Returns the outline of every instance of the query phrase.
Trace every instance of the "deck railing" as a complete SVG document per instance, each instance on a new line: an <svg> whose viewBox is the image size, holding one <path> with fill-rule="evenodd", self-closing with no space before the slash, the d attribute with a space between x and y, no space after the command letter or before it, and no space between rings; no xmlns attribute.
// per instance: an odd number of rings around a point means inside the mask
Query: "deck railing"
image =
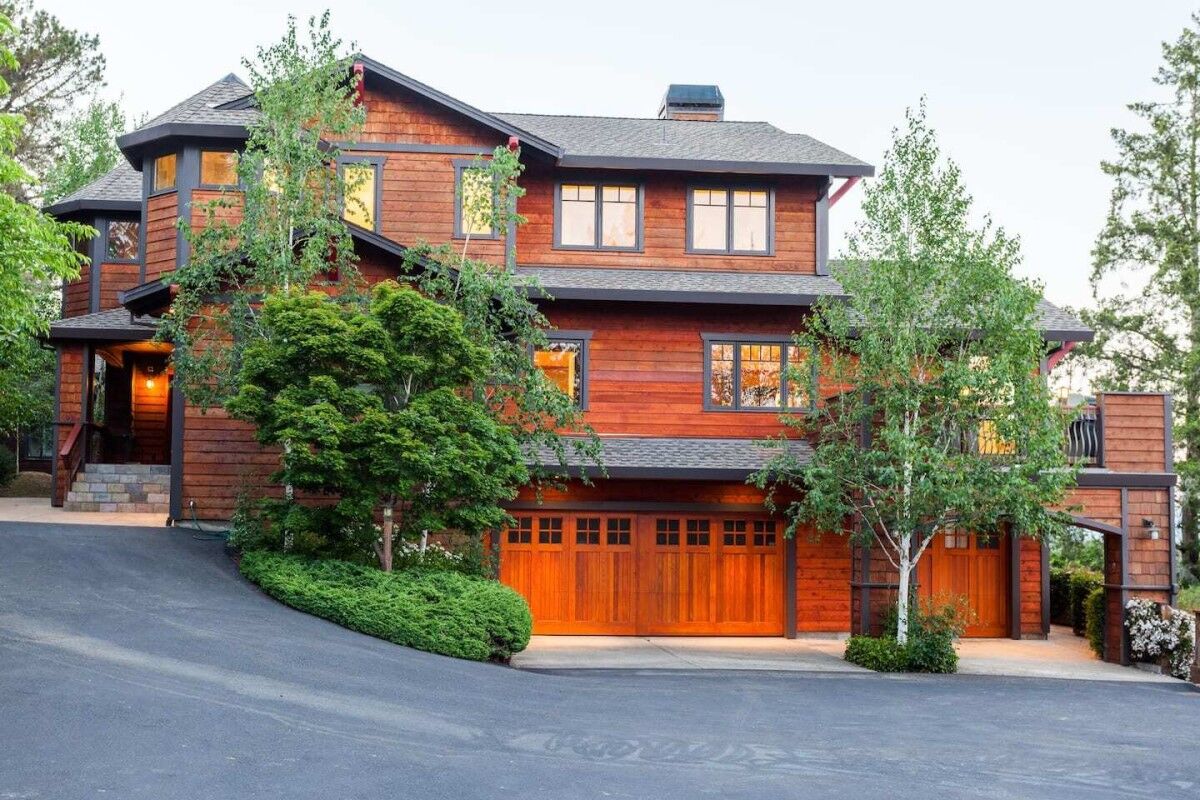
<svg viewBox="0 0 1200 800"><path fill-rule="evenodd" d="M1069 463L1080 466L1101 466L1103 462L1102 418L1095 406L1084 406L1072 412L1067 424L1065 450ZM977 430L961 435L960 440L964 451L1001 459L1014 458L1018 453L1013 443L1000 437L988 422L984 421Z"/></svg>

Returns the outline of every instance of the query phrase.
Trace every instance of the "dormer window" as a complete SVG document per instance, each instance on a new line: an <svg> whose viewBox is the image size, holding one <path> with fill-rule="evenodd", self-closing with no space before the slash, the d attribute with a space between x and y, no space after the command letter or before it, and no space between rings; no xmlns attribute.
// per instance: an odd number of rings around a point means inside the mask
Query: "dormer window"
<svg viewBox="0 0 1200 800"><path fill-rule="evenodd" d="M702 187L689 190L687 216L689 252L704 254L769 255L773 252L773 192L767 189L751 188Z"/></svg>
<svg viewBox="0 0 1200 800"><path fill-rule="evenodd" d="M225 187L234 186L238 184L237 163L237 153L232 151L202 151L200 161L200 185L206 187Z"/></svg>
<svg viewBox="0 0 1200 800"><path fill-rule="evenodd" d="M555 246L564 249L587 249L637 251L642 248L642 188L637 184L604 183L563 183L556 186Z"/></svg>
<svg viewBox="0 0 1200 800"><path fill-rule="evenodd" d="M176 174L177 158L176 154L168 154L155 158L153 166L153 191L158 192L176 189Z"/></svg>

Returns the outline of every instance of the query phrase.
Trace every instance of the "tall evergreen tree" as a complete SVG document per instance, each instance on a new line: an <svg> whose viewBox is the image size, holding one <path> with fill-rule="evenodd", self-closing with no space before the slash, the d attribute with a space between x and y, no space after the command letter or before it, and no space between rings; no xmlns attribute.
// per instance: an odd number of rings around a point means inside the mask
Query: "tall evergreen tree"
<svg viewBox="0 0 1200 800"><path fill-rule="evenodd" d="M1112 130L1117 156L1101 165L1113 183L1108 217L1094 247L1091 281L1096 308L1083 312L1084 319L1098 331L1094 342L1080 350L1100 389L1170 391L1175 397L1176 466L1181 478L1181 556L1194 572L1200 559L1200 365L1200 182L1200 15L1195 15L1176 41L1162 45L1162 62L1153 81L1163 91L1159 100L1132 103L1127 107L1139 119L1136 128Z"/></svg>

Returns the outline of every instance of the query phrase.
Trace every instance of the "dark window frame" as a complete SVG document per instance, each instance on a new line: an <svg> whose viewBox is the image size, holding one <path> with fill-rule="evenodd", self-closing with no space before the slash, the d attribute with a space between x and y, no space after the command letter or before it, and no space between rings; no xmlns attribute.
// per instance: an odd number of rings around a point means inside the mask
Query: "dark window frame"
<svg viewBox="0 0 1200 800"><path fill-rule="evenodd" d="M463 199L462 190L464 173L471 169L486 169L486 166L481 166L479 162L474 160L456 159L453 163L455 174L454 230L452 238L461 240L468 238L463 226ZM494 224L491 233L487 234L470 233L470 239L493 240L501 239L500 228ZM497 207L499 203L499 195L493 178L493 207Z"/></svg>
<svg viewBox="0 0 1200 800"><path fill-rule="evenodd" d="M643 181L624 179L617 177L569 179L556 180L554 188L553 227L553 236L552 249L570 251L635 252L639 253L644 251L644 206L645 190ZM603 237L603 203L602 194L604 185L613 186L634 186L636 190L635 231L635 242L633 246L606 246L601 244ZM593 186L596 191L594 228L596 245L562 244L562 186L566 185Z"/></svg>
<svg viewBox="0 0 1200 800"><path fill-rule="evenodd" d="M581 411L587 411L588 407L590 356L590 342L593 334L592 330L555 330L546 332L546 337L549 343L560 342L580 342L580 384L579 397L577 401L577 408ZM533 356L533 350L529 355Z"/></svg>
<svg viewBox="0 0 1200 800"><path fill-rule="evenodd" d="M696 183L687 185L686 192L685 253L695 255L712 255L760 257L772 257L776 255L775 197L775 189L772 185L753 183L730 182L726 183ZM734 249L733 213L733 195L735 191L765 191L767 195L766 216L767 220L767 247L765 251L745 250ZM694 190L723 190L727 192L726 217L726 249L693 248L692 244L693 224Z"/></svg>
<svg viewBox="0 0 1200 800"><path fill-rule="evenodd" d="M386 157L382 156L356 155L340 155L337 159L338 178L345 182L344 170L346 165L355 165L366 164L372 167L375 173L374 211L371 228L363 228L379 234L381 227L383 184L383 174L386 161ZM344 220L345 206L344 191L343 196L340 200L340 212ZM349 224L360 227L355 223L345 220Z"/></svg>
<svg viewBox="0 0 1200 800"><path fill-rule="evenodd" d="M198 149L197 162L197 184L195 188L209 190L234 189L241 188L242 185L237 173L237 163L235 163L235 182L231 184L208 184L202 182L203 174L203 157L205 153L233 153L238 160L241 156L241 151L232 148L228 149L224 149L206 148L202 147Z"/></svg>
<svg viewBox="0 0 1200 800"><path fill-rule="evenodd" d="M770 334L720 333L701 333L703 349L703 407L705 411L746 413L777 413L786 412L812 414L816 412L817 392L813 392L806 406L795 407L788 404L789 384L787 376L788 356L789 349L797 346L791 338ZM778 406L741 406L741 363L740 346L755 344L776 345L781 346L781 396L783 403ZM731 344L734 351L733 374L733 404L728 406L715 404L712 399L712 345ZM818 381L818 360L811 357L811 367L813 374L813 385Z"/></svg>
<svg viewBox="0 0 1200 800"><path fill-rule="evenodd" d="M141 251L142 235L140 219L124 219L104 218L99 228L101 233L101 244L103 257L101 264L139 264L141 260ZM125 259L110 257L108 248L110 227L114 223L132 223L138 226L137 235L137 249L134 258Z"/></svg>
<svg viewBox="0 0 1200 800"><path fill-rule="evenodd" d="M151 165L148 197L153 197L178 191L180 183L180 170L183 160L181 151L170 151L157 154L151 158ZM167 156L175 156L175 175L174 182L169 187L155 188L158 170L158 160Z"/></svg>

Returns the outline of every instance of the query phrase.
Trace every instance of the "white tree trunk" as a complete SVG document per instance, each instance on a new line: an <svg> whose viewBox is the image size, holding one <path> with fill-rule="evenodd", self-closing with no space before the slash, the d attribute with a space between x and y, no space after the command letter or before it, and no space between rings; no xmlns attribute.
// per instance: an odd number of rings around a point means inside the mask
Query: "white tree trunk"
<svg viewBox="0 0 1200 800"><path fill-rule="evenodd" d="M393 509L391 505L387 505L383 509L382 542L380 557L381 567L384 572L392 572L392 563Z"/></svg>
<svg viewBox="0 0 1200 800"><path fill-rule="evenodd" d="M905 533L900 538L899 569L897 608L897 641L901 646L907 643L909 623L909 607L910 579L912 568L911 534Z"/></svg>

